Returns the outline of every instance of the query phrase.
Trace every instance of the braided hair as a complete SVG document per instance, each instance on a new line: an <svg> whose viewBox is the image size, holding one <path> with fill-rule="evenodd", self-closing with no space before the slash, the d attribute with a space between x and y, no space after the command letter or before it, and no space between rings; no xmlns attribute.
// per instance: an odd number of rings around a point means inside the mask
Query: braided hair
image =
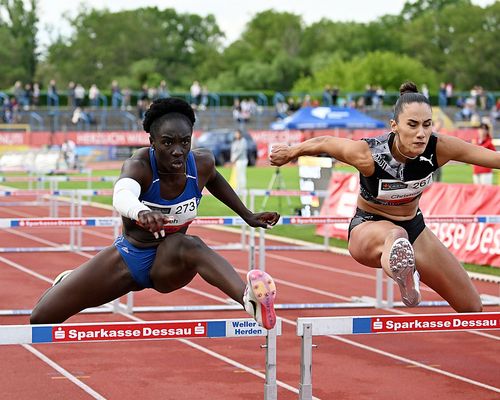
<svg viewBox="0 0 500 400"><path fill-rule="evenodd" d="M154 134L154 132L161 123L167 118L178 117L184 118L192 128L196 120L194 112L191 106L183 99L172 97L167 98L155 99L145 114L143 122L143 127L146 133Z"/></svg>
<svg viewBox="0 0 500 400"><path fill-rule="evenodd" d="M431 106L429 99L422 94L418 92L416 84L410 81L405 81L400 87L400 96L398 99L394 108L394 120L398 123L399 114L403 111L403 107L407 104L412 103L425 103Z"/></svg>

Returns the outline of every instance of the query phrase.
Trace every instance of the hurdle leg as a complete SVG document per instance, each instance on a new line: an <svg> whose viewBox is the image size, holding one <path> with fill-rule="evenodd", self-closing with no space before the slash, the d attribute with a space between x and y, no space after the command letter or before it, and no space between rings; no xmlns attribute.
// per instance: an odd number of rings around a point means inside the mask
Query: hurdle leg
<svg viewBox="0 0 500 400"><path fill-rule="evenodd" d="M378 308L382 308L383 306L383 271L381 268L377 268L379 269L376 269L376 302L375 307Z"/></svg>
<svg viewBox="0 0 500 400"><path fill-rule="evenodd" d="M259 228L259 269L263 271L265 271L266 268L265 263L265 255L266 251L265 246L265 229L263 228Z"/></svg>
<svg viewBox="0 0 500 400"><path fill-rule="evenodd" d="M265 367L266 374L266 378L264 388L264 400L277 400L277 388L276 375L277 367L276 348L277 336L276 332L276 328L271 329L273 330L269 330L266 339L266 369Z"/></svg>
<svg viewBox="0 0 500 400"><path fill-rule="evenodd" d="M301 376L299 388L299 400L312 400L312 331L312 324L308 323L304 325L304 329L303 334L301 340L302 344L301 349Z"/></svg>
<svg viewBox="0 0 500 400"><path fill-rule="evenodd" d="M250 270L255 268L255 228L250 227L249 246L249 251L248 256L249 254L248 263L248 269Z"/></svg>

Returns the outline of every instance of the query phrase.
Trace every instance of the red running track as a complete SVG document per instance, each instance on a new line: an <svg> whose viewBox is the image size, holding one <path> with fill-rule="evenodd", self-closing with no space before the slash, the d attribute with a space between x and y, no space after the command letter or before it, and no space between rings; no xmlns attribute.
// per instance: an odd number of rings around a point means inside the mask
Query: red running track
<svg viewBox="0 0 500 400"><path fill-rule="evenodd" d="M212 339L18 346L0 346L0 358L2 398L31 399L88 399L95 398L118 399L263 399L264 350L260 348L264 338L243 339ZM328 337L316 337L314 341L318 346L313 355L313 395L319 399L402 399L409 400L436 397L443 399L498 399L500 395L498 354L500 331L488 331ZM267 253L266 266L278 284L278 303L318 303L350 301L352 296L375 296L375 273L346 256L323 252L293 251L275 251ZM0 309L30 309L49 286L49 281L62 270L73 268L88 259L92 253L0 253ZM300 377L300 339L295 336L294 322L298 316L323 316L453 312L449 307L411 309L378 309L286 310L278 313L284 320L282 336L278 338L278 399L296 399ZM225 303L226 295L196 277L188 288L164 296L148 289L135 294L135 305L200 305ZM37 228L32 230L10 229L0 230L0 247L25 246L55 246L68 240L67 230L60 228ZM244 310L210 312L142 313L133 316L142 320L176 320L248 317ZM189 231L213 245L240 241L236 233L193 226ZM105 227L84 230L84 245L109 245L113 239L113 232ZM3 207L0 211L1 218L46 216L49 208L27 207ZM79 314L67 322L92 322L127 321L130 317L119 314ZM240 251L221 251L243 277L247 269L247 253ZM499 296L499 285L476 281L480 293ZM28 316L0 317L1 324L28 324ZM84 210L86 216L108 216L110 211L87 206ZM441 300L435 293L423 287L423 300ZM60 208L59 217L68 216L69 208ZM487 307L486 311L500 311L500 307Z"/></svg>

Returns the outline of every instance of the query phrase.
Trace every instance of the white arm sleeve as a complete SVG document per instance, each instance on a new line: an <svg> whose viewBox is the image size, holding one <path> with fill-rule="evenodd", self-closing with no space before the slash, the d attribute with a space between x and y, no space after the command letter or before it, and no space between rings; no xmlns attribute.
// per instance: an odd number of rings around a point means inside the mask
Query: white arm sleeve
<svg viewBox="0 0 500 400"><path fill-rule="evenodd" d="M141 190L140 184L135 180L130 178L121 178L114 184L113 201L113 206L118 212L121 215L137 221L139 212L143 210L147 210L151 211L151 209L139 201Z"/></svg>

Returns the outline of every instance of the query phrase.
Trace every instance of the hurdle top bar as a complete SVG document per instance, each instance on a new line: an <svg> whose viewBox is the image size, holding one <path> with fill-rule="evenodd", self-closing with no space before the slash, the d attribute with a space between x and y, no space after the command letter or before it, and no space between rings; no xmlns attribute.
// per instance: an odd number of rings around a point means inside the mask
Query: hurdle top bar
<svg viewBox="0 0 500 400"><path fill-rule="evenodd" d="M297 323L297 336L304 336L304 325L311 325L311 332L313 336L324 335L365 334L397 333L443 331L478 330L496 330L500 329L500 312L486 312L484 313L473 313L427 314L395 315L360 316L348 317L336 317L298 318Z"/></svg>
<svg viewBox="0 0 500 400"><path fill-rule="evenodd" d="M223 320L189 320L167 321L122 322L73 324L37 325L6 325L0 326L0 345L19 344L59 343L80 342L94 342L136 340L158 340L188 338L221 338L264 337L268 335L268 331L260 326L252 319L227 319ZM275 328L277 335L281 335L281 319L278 318Z"/></svg>
<svg viewBox="0 0 500 400"><path fill-rule="evenodd" d="M113 226L121 223L121 218L117 217L108 217L86 218L0 218L0 228L29 227L73 226ZM277 224L280 225L295 225L318 224L348 223L351 218L330 216L318 217L300 217L282 216ZM500 216L437 216L426 218L427 222L485 223L500 223ZM246 225L246 223L241 217L223 216L215 217L198 217L191 223L194 225L230 225L237 226Z"/></svg>

